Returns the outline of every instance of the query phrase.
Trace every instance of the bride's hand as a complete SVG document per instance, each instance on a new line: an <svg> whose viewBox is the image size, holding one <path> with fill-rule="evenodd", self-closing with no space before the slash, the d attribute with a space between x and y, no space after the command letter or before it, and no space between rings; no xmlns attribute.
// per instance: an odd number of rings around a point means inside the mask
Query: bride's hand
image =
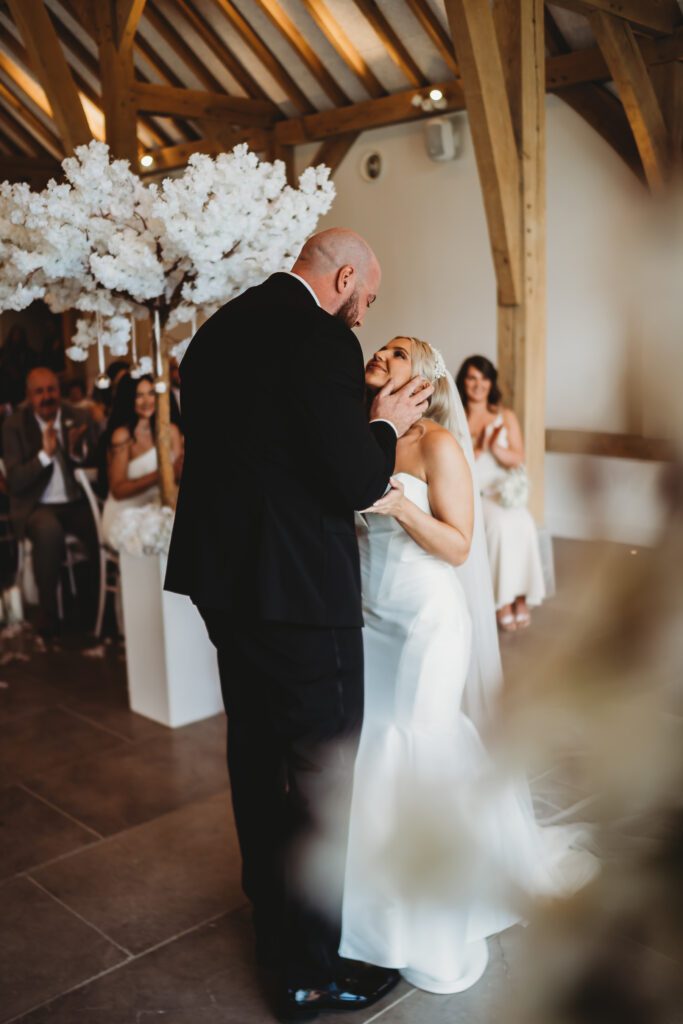
<svg viewBox="0 0 683 1024"><path fill-rule="evenodd" d="M404 486L397 478L393 477L390 480L390 490L370 507L363 511L385 515L399 517L404 510L406 501L404 493Z"/></svg>

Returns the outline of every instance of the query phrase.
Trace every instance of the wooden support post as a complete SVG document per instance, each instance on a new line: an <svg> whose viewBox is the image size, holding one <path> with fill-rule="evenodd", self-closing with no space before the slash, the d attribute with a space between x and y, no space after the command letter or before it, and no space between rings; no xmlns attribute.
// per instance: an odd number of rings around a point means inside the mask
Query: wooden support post
<svg viewBox="0 0 683 1024"><path fill-rule="evenodd" d="M488 3L481 0L446 0L446 7L462 76L462 82L475 150L498 286L499 300L506 305L518 305L521 295L520 210L520 187L518 158L500 52L497 44L493 16Z"/></svg>
<svg viewBox="0 0 683 1024"><path fill-rule="evenodd" d="M311 166L316 166L321 163L327 165L330 169L330 174L332 178L342 162L360 135L360 132L351 132L328 139L319 147L311 161Z"/></svg>
<svg viewBox="0 0 683 1024"><path fill-rule="evenodd" d="M545 438L546 346L546 216L545 93L544 58L545 48L543 0L497 0L494 6L497 33L504 67L513 125L519 156L519 174L521 194L519 232L521 258L522 286L519 303L510 305L498 302L498 365L504 400L513 407L519 418L525 441L527 468L532 485L530 507L537 521L542 523Z"/></svg>
<svg viewBox="0 0 683 1024"><path fill-rule="evenodd" d="M133 64L133 41L134 33L131 29L129 10L120 48L117 44L119 29L118 7L122 0L104 0L94 6L101 71L103 107L105 118L106 138L113 156L129 160L134 171L138 169L137 114L132 92L134 75ZM128 9L131 4L122 4ZM137 5L141 13L141 5Z"/></svg>
<svg viewBox="0 0 683 1024"><path fill-rule="evenodd" d="M45 91L66 153L70 154L77 146L87 144L92 136L76 85L52 22L42 0L9 0L10 10L26 47L32 68Z"/></svg>
<svg viewBox="0 0 683 1024"><path fill-rule="evenodd" d="M492 10L483 0L445 0L460 67L484 201L498 287L498 368L505 402L517 412L524 434L527 466L532 485L531 509L539 523L543 517L545 368L545 54L543 0L495 0Z"/></svg>

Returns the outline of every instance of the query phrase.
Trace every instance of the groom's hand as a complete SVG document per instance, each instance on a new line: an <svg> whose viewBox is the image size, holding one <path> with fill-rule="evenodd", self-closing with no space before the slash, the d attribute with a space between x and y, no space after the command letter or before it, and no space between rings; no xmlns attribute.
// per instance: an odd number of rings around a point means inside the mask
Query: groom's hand
<svg viewBox="0 0 683 1024"><path fill-rule="evenodd" d="M389 381L376 395L372 404L370 412L370 420L382 419L391 422L396 429L398 437L402 436L426 413L428 406L428 400L434 392L434 386L418 375L398 390L393 390L393 382Z"/></svg>

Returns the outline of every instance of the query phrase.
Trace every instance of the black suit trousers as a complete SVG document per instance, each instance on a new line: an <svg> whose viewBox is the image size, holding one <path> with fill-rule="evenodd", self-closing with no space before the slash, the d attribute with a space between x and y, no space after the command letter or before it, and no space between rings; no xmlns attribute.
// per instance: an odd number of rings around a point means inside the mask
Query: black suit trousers
<svg viewBox="0 0 683 1024"><path fill-rule="evenodd" d="M292 983L305 986L328 980L338 968L342 890L354 765L363 712L363 655L361 629L313 628L288 624L237 621L228 612L199 608L217 650L221 683L228 723L228 764L235 816L243 863L243 888L253 907L258 949L264 959L281 969Z"/></svg>

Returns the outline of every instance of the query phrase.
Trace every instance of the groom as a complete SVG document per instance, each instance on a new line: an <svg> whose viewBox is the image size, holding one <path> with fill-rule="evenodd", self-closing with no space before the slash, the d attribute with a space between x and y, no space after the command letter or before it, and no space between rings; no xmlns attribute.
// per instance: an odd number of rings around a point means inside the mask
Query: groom
<svg viewBox="0 0 683 1024"><path fill-rule="evenodd" d="M217 651L223 697L228 718L228 761L234 810L243 861L243 887L253 907L259 961L279 971L279 1014L289 1019L311 1019L319 1010L366 1008L391 989L396 973L339 959L341 878L330 877L324 895L326 915L296 875L307 840L320 833L330 806L341 821L345 849L354 759L363 712L363 656L359 566L352 511L368 507L384 493L394 467L396 440L422 415L432 388L417 378L396 393L385 387L366 411L362 352L352 329L360 326L380 287L381 267L366 241L347 229L330 229L309 238L290 273L278 273L226 304L198 330L183 360L181 391L185 438L184 468L168 562L166 589L189 595L200 610Z"/></svg>

